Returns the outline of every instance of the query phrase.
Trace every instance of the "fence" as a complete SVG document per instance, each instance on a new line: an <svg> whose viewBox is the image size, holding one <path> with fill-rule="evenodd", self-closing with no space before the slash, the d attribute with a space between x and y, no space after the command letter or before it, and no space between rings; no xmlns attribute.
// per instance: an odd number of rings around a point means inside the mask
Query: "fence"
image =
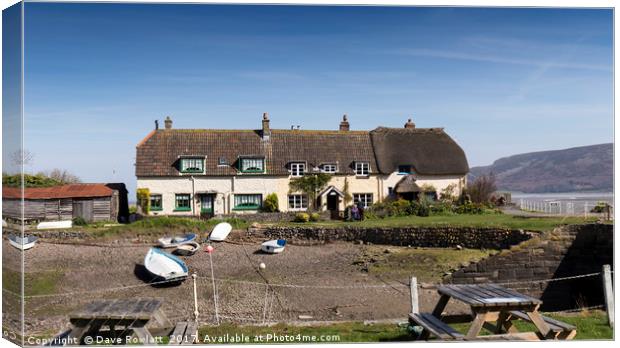
<svg viewBox="0 0 620 348"><path fill-rule="evenodd" d="M25 300L30 306L60 306L65 309L82 307L91 300L88 295L96 295L96 298L144 297L147 290L155 294L166 296L164 311L171 321L196 320L202 325L218 325L224 322L243 324L266 325L278 322L295 323L301 321L317 320L325 323L346 321L389 320L402 320L410 311L410 304L416 306L418 293L432 289L440 284L426 284L418 285L415 277L408 283L358 284L295 284L262 280L246 280L213 278L209 275L193 275L191 279L176 287L161 287L171 282L166 281L76 292L22 296L3 288L4 293L14 298L20 303ZM524 285L567 281L580 278L601 278L605 296L605 305L589 306L565 310L557 312L572 312L588 309L606 309L610 324L613 325L614 306L610 267L605 265L602 272L583 274L560 278L499 283L498 284L518 290ZM50 330L36 331L35 327L26 330L28 335L39 335ZM58 330L66 328L66 322Z"/></svg>
<svg viewBox="0 0 620 348"><path fill-rule="evenodd" d="M593 217L601 217L609 219L613 218L613 208L608 202L598 201L577 201L555 200L535 200L519 199L519 209L524 211L538 213L553 215L576 216L583 216L584 218ZM594 207L602 209L601 211L597 212ZM602 203L607 204L607 206L603 206Z"/></svg>

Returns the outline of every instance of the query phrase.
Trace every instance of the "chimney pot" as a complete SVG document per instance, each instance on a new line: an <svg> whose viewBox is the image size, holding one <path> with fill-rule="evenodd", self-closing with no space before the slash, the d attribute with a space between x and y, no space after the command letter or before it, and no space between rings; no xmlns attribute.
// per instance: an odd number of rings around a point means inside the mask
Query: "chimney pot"
<svg viewBox="0 0 620 348"><path fill-rule="evenodd" d="M165 129L170 130L168 129L172 129L172 125L173 121L171 120L170 116L167 116L164 122L165 124Z"/></svg>
<svg viewBox="0 0 620 348"><path fill-rule="evenodd" d="M267 112L265 112L264 114L263 112L262 127L262 136L263 140L268 140L270 136L271 132L270 127L270 122L269 117Z"/></svg>
<svg viewBox="0 0 620 348"><path fill-rule="evenodd" d="M411 129L415 128L415 124L413 123L411 118L409 118L407 122L404 126L406 128Z"/></svg>
<svg viewBox="0 0 620 348"><path fill-rule="evenodd" d="M344 113L343 118L339 126L339 130L342 131L349 131L350 129L350 125L348 121L348 117L346 113L345 115Z"/></svg>
<svg viewBox="0 0 620 348"><path fill-rule="evenodd" d="M159 129L159 125L158 120L153 121L155 122L155 130L158 130Z"/></svg>

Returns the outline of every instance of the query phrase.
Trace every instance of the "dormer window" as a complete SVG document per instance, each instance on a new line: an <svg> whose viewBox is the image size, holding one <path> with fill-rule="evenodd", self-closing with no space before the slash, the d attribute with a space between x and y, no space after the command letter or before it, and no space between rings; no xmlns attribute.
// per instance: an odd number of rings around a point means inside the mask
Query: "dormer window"
<svg viewBox="0 0 620 348"><path fill-rule="evenodd" d="M322 164L320 167L320 171L324 173L334 174L337 173L338 169L336 164Z"/></svg>
<svg viewBox="0 0 620 348"><path fill-rule="evenodd" d="M398 168L398 174L402 175L411 174L413 173L413 170L411 165L399 165Z"/></svg>
<svg viewBox="0 0 620 348"><path fill-rule="evenodd" d="M180 171L183 173L203 173L204 171L204 159L202 158L181 158L180 163Z"/></svg>
<svg viewBox="0 0 620 348"><path fill-rule="evenodd" d="M218 160L218 166L227 166L228 164L228 162L225 157L219 157Z"/></svg>
<svg viewBox="0 0 620 348"><path fill-rule="evenodd" d="M298 177L303 176L306 170L306 164L302 162L298 162L294 163L290 163L290 170L291 176Z"/></svg>
<svg viewBox="0 0 620 348"><path fill-rule="evenodd" d="M368 176L370 173L370 166L369 162L355 162L355 168L354 166L355 174L358 176Z"/></svg>
<svg viewBox="0 0 620 348"><path fill-rule="evenodd" d="M246 173L264 173L264 158L242 158L238 161L240 161L240 166L239 168L241 172Z"/></svg>

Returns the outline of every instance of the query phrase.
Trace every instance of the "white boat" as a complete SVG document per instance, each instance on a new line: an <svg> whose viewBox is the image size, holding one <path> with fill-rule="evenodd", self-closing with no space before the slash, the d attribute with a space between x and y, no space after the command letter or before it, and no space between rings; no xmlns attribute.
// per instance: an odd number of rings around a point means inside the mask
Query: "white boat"
<svg viewBox="0 0 620 348"><path fill-rule="evenodd" d="M72 226L72 221L70 220L67 220L63 221L48 221L39 223L36 228L39 229L56 229L71 228Z"/></svg>
<svg viewBox="0 0 620 348"><path fill-rule="evenodd" d="M224 241L232 230L232 226L228 223L227 222L223 222L218 224L217 224L211 233L209 237L209 240L214 241Z"/></svg>
<svg viewBox="0 0 620 348"><path fill-rule="evenodd" d="M183 236L171 237L165 237L158 239L158 243L160 247L164 248L168 248L177 247L181 245L189 243L195 240L197 236L197 235L193 233L190 233Z"/></svg>
<svg viewBox="0 0 620 348"><path fill-rule="evenodd" d="M30 249L34 247L38 237L34 236L27 236L23 237L14 235L9 235L8 238L10 245L11 245L16 248L22 250L26 250Z"/></svg>
<svg viewBox="0 0 620 348"><path fill-rule="evenodd" d="M277 239L279 240L272 240L262 243L261 248L262 251L268 253L274 254L283 252L284 249L286 244L286 240L282 239Z"/></svg>
<svg viewBox="0 0 620 348"><path fill-rule="evenodd" d="M197 242L189 242L189 243L178 246L174 251L175 254L183 256L190 256L194 254L195 252L199 250L200 246Z"/></svg>
<svg viewBox="0 0 620 348"><path fill-rule="evenodd" d="M175 256L165 252L163 250L156 248L150 248L149 252L145 255L144 264L145 268L153 275L164 280L173 280L177 279L180 280L186 278L188 274L188 269L186 265L182 260Z"/></svg>

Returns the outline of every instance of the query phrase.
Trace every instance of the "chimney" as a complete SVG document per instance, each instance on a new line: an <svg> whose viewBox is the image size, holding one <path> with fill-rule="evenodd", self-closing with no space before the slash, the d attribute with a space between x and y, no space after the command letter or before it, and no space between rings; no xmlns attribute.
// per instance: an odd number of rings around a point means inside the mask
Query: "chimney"
<svg viewBox="0 0 620 348"><path fill-rule="evenodd" d="M159 129L159 125L158 120L155 120L155 130L158 130Z"/></svg>
<svg viewBox="0 0 620 348"><path fill-rule="evenodd" d="M172 121L170 117L171 116L167 116L164 122L165 126L166 131L167 130L172 129Z"/></svg>
<svg viewBox="0 0 620 348"><path fill-rule="evenodd" d="M339 126L339 131L349 131L350 129L350 123L349 125L347 114L345 114L343 115L343 119L341 122Z"/></svg>
<svg viewBox="0 0 620 348"><path fill-rule="evenodd" d="M269 140L270 135L271 133L270 126L270 122L269 117L267 112L263 113L262 126L262 138L265 140Z"/></svg>
<svg viewBox="0 0 620 348"><path fill-rule="evenodd" d="M415 128L415 124L413 123L411 118L409 118L407 122L404 126L404 128L411 129Z"/></svg>

